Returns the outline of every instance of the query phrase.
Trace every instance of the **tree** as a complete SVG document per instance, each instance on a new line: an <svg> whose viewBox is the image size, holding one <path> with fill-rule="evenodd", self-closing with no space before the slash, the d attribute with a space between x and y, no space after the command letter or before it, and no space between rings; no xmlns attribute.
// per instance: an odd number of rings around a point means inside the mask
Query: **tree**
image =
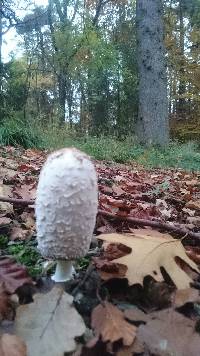
<svg viewBox="0 0 200 356"><path fill-rule="evenodd" d="M136 9L136 15L137 37L139 88L139 101L138 116L136 124L136 132L140 142L147 145L154 144L164 145L168 143L169 137L168 109L167 90L167 84L166 67L164 43L163 9L161 0L137 0Z"/></svg>

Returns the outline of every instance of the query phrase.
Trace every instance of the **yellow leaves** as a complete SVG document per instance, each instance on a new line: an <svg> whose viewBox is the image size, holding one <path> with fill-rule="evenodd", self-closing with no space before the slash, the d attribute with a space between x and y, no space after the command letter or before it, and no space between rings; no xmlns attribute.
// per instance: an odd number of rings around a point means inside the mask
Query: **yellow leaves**
<svg viewBox="0 0 200 356"><path fill-rule="evenodd" d="M177 257L186 263L192 269L199 273L199 271L196 264L186 255L185 250L181 242L181 241L173 239L169 234L162 234L152 230L140 229L141 230L136 230L131 234L122 235L114 233L112 234L103 234L98 237L102 240L111 243L119 243L127 246L133 249L131 253L122 257L112 260L113 263L122 264L128 267L125 276L128 279L129 285L137 284L143 284L144 277L148 275L152 276L156 281L160 282L164 280L160 267L163 267L166 271L178 289L187 289L190 285L191 279L180 267L175 260Z"/></svg>

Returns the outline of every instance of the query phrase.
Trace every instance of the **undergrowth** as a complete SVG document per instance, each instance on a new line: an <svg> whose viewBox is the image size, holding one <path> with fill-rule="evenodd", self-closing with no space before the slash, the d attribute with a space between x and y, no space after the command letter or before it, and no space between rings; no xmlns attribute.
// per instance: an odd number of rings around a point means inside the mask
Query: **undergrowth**
<svg viewBox="0 0 200 356"><path fill-rule="evenodd" d="M168 147L164 148L156 147L145 148L137 144L134 138L129 137L123 140L120 140L113 137L82 137L71 131L57 126L44 128L25 125L21 122L12 120L0 126L0 145L21 145L26 148L50 149L51 150L59 148L73 146L82 150L98 160L115 161L113 162L122 163L136 161L146 167L155 168L153 167L164 168L168 167L181 168L188 170L200 170L200 148L197 143L191 142L185 143L171 142Z"/></svg>

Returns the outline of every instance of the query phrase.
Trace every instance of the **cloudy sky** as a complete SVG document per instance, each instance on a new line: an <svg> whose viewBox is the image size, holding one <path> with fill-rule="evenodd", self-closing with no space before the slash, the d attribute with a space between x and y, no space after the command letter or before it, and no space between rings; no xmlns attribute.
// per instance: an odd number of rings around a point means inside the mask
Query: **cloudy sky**
<svg viewBox="0 0 200 356"><path fill-rule="evenodd" d="M9 55L13 52L17 55L21 54L20 53L20 48L18 48L17 43L18 39L16 37L16 33L15 29L10 29L6 35L4 37L4 41L2 50L3 58L3 59L5 62L9 60ZM47 5L48 1L49 0L35 0L35 4L38 5L43 6ZM25 15L25 14L26 13L22 14ZM19 13L18 14L19 16Z"/></svg>

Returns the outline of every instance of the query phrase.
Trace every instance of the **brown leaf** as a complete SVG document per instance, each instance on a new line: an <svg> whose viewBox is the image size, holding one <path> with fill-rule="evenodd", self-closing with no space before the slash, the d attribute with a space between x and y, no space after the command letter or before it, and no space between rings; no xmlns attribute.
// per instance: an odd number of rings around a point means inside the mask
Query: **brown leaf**
<svg viewBox="0 0 200 356"><path fill-rule="evenodd" d="M25 239L29 236L30 232L29 231L24 229L19 225L17 226L13 226L11 229L9 234L10 240L14 241L15 240L27 240Z"/></svg>
<svg viewBox="0 0 200 356"><path fill-rule="evenodd" d="M35 183L31 185L25 184L20 186L16 186L13 191L14 194L16 198L18 198L26 200L34 200L36 196L36 188Z"/></svg>
<svg viewBox="0 0 200 356"><path fill-rule="evenodd" d="M120 188L121 187L117 185L113 185L112 188L113 192L118 196L126 194L125 193L125 191L124 190Z"/></svg>
<svg viewBox="0 0 200 356"><path fill-rule="evenodd" d="M190 201L186 203L185 207L191 209L200 210L200 200L195 200L197 201L190 200Z"/></svg>
<svg viewBox="0 0 200 356"><path fill-rule="evenodd" d="M193 261L189 259L181 242L172 238L169 234L162 234L153 230L141 229L139 230L135 230L135 233L123 235L112 233L114 234L101 234L98 238L111 243L121 243L131 248L132 252L129 254L120 258L113 260L113 263L123 264L128 267L127 272L125 277L128 279L130 285L137 284L143 284L144 277L148 275L152 276L156 281L160 282L164 280L160 267L163 267L169 275L178 289L185 289L189 287L192 280L180 267L174 259L178 257L190 266L194 270L199 273L197 266Z"/></svg>
<svg viewBox="0 0 200 356"><path fill-rule="evenodd" d="M136 308L127 309L124 311L124 315L126 318L127 319L131 321L142 321L146 322L148 319L148 315L144 313L144 312L139 309L135 307Z"/></svg>
<svg viewBox="0 0 200 356"><path fill-rule="evenodd" d="M0 321L5 320L13 320L14 318L15 313L13 305L10 299L10 295L8 294L3 286L3 284L1 284L0 287Z"/></svg>
<svg viewBox="0 0 200 356"><path fill-rule="evenodd" d="M33 284L32 278L28 276L27 271L25 267L16 263L15 260L8 257L1 257L0 260L0 283L3 283L6 291L12 294L13 293L20 287L25 284Z"/></svg>
<svg viewBox="0 0 200 356"><path fill-rule="evenodd" d="M150 316L150 320L144 325L139 325L137 335L138 340L146 346L151 354L155 354L161 356L173 355L182 356L195 356L199 355L200 345L200 338L199 334L195 332L195 321L189 319L177 312L172 309L168 309L161 311L152 313Z"/></svg>
<svg viewBox="0 0 200 356"><path fill-rule="evenodd" d="M121 339L122 339L124 346L130 346L133 342L135 338L136 328L134 325L132 325L125 320L123 312L109 302L104 302L104 305L99 305L93 309L92 313L91 322L92 327L99 338L101 335L103 343L108 341L112 343Z"/></svg>
<svg viewBox="0 0 200 356"><path fill-rule="evenodd" d="M3 334L0 339L0 356L27 356L27 349L25 344L22 340L22 339L15 335Z"/></svg>
<svg viewBox="0 0 200 356"><path fill-rule="evenodd" d="M134 342L131 346L123 346L116 354L116 356L132 356L136 354L140 354L143 355L145 350L144 346L140 343L139 342L136 336L136 338Z"/></svg>
<svg viewBox="0 0 200 356"><path fill-rule="evenodd" d="M6 226L11 224L12 220L10 218L4 217L0 217L0 227Z"/></svg>
<svg viewBox="0 0 200 356"><path fill-rule="evenodd" d="M193 303L198 303L200 302L200 298L199 291L195 289L191 288L186 288L188 289L176 290L175 293L173 300L173 303L176 308L179 307L183 306L185 304L190 302Z"/></svg>

